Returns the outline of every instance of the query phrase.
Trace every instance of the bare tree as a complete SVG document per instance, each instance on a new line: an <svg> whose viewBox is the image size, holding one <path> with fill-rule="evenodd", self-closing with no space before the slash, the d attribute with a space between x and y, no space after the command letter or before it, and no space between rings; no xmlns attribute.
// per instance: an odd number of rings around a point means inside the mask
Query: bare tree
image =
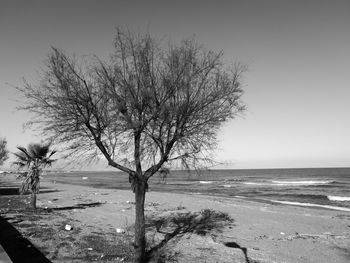
<svg viewBox="0 0 350 263"><path fill-rule="evenodd" d="M2 164L8 159L8 155L7 142L5 138L0 138L0 165L4 165Z"/></svg>
<svg viewBox="0 0 350 263"><path fill-rule="evenodd" d="M21 108L36 114L31 123L39 126L50 140L63 144L71 155L82 155L92 157L103 155L110 165L128 174L132 189L135 194L136 210L134 246L136 250L137 262L143 262L146 248L144 214L145 193L148 187L147 181L166 163L181 162L188 168L210 159L210 152L216 145L216 135L221 125L244 110L244 106L240 100L242 93L240 79L245 67L236 66L229 70L224 65L222 52L207 50L192 40L186 40L177 45L165 45L148 34L138 35L118 29L115 39L115 51L107 63L95 57L89 60L80 60L66 55L63 51L53 48L48 57L46 70L40 84L34 86L27 83L19 89L27 100Z"/></svg>

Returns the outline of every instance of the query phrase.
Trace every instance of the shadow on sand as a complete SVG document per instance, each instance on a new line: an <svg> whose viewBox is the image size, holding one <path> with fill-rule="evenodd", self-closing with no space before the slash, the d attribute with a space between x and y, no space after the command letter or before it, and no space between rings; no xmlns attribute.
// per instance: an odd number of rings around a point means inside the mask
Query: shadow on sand
<svg viewBox="0 0 350 263"><path fill-rule="evenodd" d="M4 188L0 188L0 195L17 195L21 194L19 193L19 189L18 187L14 188L16 187L2 187Z"/></svg>
<svg viewBox="0 0 350 263"><path fill-rule="evenodd" d="M183 213L175 213L165 216L157 217L155 216L146 218L146 227L148 231L155 231L164 237L147 251L147 259L150 260L155 257L158 251L162 248L170 241L176 238L182 237L186 234L191 234L206 235L214 232L218 233L222 232L225 226L233 225L234 220L228 216L228 214L212 210L206 209L198 213L189 212ZM228 242L223 244L228 247L240 249L244 254L247 263L250 263L247 253L247 248L242 247L234 242Z"/></svg>
<svg viewBox="0 0 350 263"><path fill-rule="evenodd" d="M29 240L25 238L9 223L4 218L0 216L0 243L12 261L14 263L30 263L34 262L39 263L50 263L51 261L46 258Z"/></svg>
<svg viewBox="0 0 350 263"><path fill-rule="evenodd" d="M0 187L0 195L20 195L20 192L18 187ZM59 190L49 189L41 189L39 194L51 193L55 192L59 192Z"/></svg>
<svg viewBox="0 0 350 263"><path fill-rule="evenodd" d="M105 203L98 202L95 202L91 203L85 203L77 204L73 206L58 207L50 208L46 208L45 210L49 212L54 211L70 210L77 209L83 209L91 207L96 207L100 206Z"/></svg>

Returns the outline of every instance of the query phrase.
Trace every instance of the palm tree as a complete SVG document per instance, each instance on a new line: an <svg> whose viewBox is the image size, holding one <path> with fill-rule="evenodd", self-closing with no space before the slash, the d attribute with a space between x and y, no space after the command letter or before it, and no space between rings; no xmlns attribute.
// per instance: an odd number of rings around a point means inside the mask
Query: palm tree
<svg viewBox="0 0 350 263"><path fill-rule="evenodd" d="M31 205L34 210L36 210L36 196L39 192L40 184L40 177L42 173L42 169L47 166L51 166L55 160L50 159L52 155L56 153L56 151L50 151L50 144L36 143L32 143L34 144L29 144L27 148L18 146L19 152L13 154L17 157L17 161L13 163L20 168L27 168L27 171L26 171L20 175L23 179L22 185L20 191L23 195L23 193L31 192Z"/></svg>

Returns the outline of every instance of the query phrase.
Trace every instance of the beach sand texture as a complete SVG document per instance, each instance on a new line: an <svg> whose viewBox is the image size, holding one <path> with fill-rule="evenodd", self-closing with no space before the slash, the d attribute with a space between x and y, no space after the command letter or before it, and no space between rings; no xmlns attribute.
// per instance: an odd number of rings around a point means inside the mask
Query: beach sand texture
<svg viewBox="0 0 350 263"><path fill-rule="evenodd" d="M250 262L282 263L309 262L325 262L344 263L350 261L350 212L272 204L267 204L236 198L231 198L193 194L185 194L154 192L149 191L146 196L146 214L153 214L180 213L210 209L227 213L234 219L233 225L226 226L223 231L203 236L193 234L184 236L168 243L167 249L176 255L177 262L246 262L241 249L225 247L224 242L234 242L247 249ZM38 197L38 206L42 208L49 208L72 207L72 209L56 210L52 213L45 213L41 216L23 217L16 222L13 218L19 216L18 212L8 209L2 205L1 210L1 216L12 218L13 225L48 257L52 262L86 262L86 260L106 262L127 262L125 258L116 256L115 250L112 258L100 253L99 247L94 247L94 242L86 243L88 235L102 236L109 240L112 246L116 236L122 237L128 234L123 232L133 225L134 217L133 193L128 190L98 189L92 187L54 183L43 181L42 186L43 192ZM96 206L74 209L75 204L102 203ZM49 237L44 239L35 232L39 228L49 233ZM67 232L64 228L66 224L72 225L72 230ZM86 244L92 247L79 246L78 242ZM0 196L1 199L12 196ZM122 233L117 233L118 227Z"/></svg>

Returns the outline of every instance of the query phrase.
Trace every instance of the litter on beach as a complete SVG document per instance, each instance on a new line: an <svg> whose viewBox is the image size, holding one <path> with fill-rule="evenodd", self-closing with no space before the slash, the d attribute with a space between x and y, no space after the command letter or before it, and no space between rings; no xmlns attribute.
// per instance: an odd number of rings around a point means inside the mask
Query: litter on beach
<svg viewBox="0 0 350 263"><path fill-rule="evenodd" d="M116 228L116 232L119 233L125 233L125 230L120 228Z"/></svg>

